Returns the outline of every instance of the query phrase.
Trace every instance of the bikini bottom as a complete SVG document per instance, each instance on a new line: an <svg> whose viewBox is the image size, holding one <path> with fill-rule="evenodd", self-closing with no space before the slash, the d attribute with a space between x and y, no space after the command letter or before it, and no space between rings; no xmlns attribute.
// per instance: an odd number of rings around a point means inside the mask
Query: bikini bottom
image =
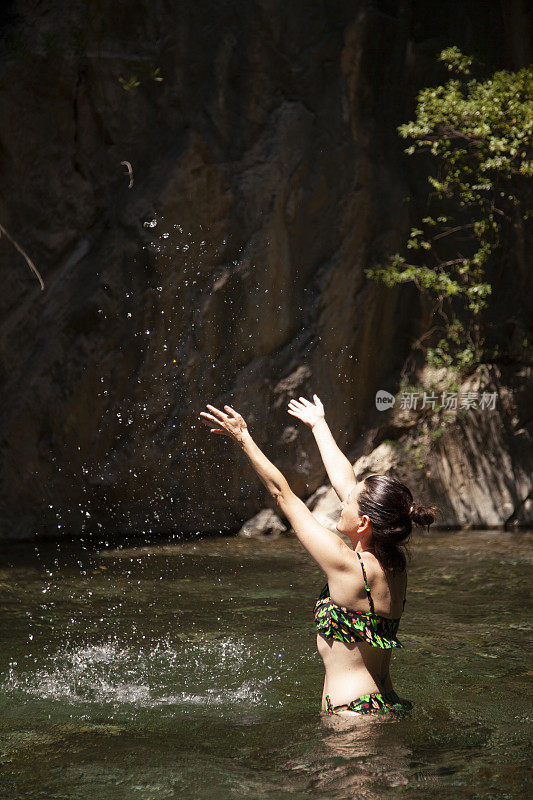
<svg viewBox="0 0 533 800"><path fill-rule="evenodd" d="M362 696L351 701L350 703L333 706L330 696L326 694L326 715L332 715L340 711L348 710L360 714L383 714L387 713L402 714L409 710L413 705L408 701L402 700L397 696L395 692L384 694L380 692L374 692Z"/></svg>

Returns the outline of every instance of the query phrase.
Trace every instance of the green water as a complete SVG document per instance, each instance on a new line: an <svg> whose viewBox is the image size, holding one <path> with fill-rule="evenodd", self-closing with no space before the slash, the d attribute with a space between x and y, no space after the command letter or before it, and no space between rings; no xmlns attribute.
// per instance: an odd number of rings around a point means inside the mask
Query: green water
<svg viewBox="0 0 533 800"><path fill-rule="evenodd" d="M477 798L526 798L532 709L529 702L527 592L530 581L533 534L488 532L421 535L413 543L407 605L400 631L405 648L393 655L393 677L398 692L416 704L408 719L364 718L351 729L330 729L319 715L323 671L315 646L312 609L323 582L322 574L294 539L261 542L215 539L168 545L110 547L75 543L2 546L0 588L2 643L0 658L0 797L4 800L128 800L264 798Z"/></svg>

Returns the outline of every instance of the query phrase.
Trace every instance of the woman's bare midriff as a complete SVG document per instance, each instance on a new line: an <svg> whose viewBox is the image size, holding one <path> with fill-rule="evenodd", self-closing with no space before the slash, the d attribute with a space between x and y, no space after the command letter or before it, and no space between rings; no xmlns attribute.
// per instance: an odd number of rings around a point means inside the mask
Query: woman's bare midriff
<svg viewBox="0 0 533 800"><path fill-rule="evenodd" d="M373 647L364 643L349 644L317 634L317 647L324 663L325 675L322 699L322 711L326 710L325 698L328 694L334 706L346 704L364 695L375 692L392 692L392 685L389 672L391 651ZM350 714L355 712L345 712Z"/></svg>

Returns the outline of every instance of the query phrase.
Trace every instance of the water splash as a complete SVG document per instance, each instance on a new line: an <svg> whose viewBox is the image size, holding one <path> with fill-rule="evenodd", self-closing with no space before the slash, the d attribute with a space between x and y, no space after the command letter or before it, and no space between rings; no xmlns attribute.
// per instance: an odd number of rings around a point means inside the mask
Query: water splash
<svg viewBox="0 0 533 800"><path fill-rule="evenodd" d="M244 644L228 639L211 642L189 642L180 647L167 641L145 648L124 645L114 641L97 644L67 646L50 656L43 667L30 671L22 669L17 662L11 662L8 674L1 687L4 692L22 692L34 698L63 701L71 703L128 704L144 707L190 703L213 706L244 702L255 705L265 704L264 689L274 676L251 680L246 677L253 673L250 651ZM212 687L215 680L220 687Z"/></svg>

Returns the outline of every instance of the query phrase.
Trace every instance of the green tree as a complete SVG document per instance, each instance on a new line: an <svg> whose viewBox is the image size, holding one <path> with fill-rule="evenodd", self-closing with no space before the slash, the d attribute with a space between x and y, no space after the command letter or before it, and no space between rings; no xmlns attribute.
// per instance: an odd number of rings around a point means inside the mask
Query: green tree
<svg viewBox="0 0 533 800"><path fill-rule="evenodd" d="M419 342L431 334L433 345L424 349L430 366L454 366L463 374L494 355L485 346L483 319L491 294L490 269L510 246L520 259L519 251L528 217L533 165L531 154L533 127L533 73L530 67L517 72L499 71L482 81L471 77L472 59L452 47L442 51L439 58L454 76L443 85L423 89L418 95L415 119L398 127L400 136L411 141L405 152L410 156L424 154L429 164L429 185L426 213L411 230L403 253L395 253L383 264L365 271L366 276L390 287L411 281L430 300L437 323Z"/></svg>

